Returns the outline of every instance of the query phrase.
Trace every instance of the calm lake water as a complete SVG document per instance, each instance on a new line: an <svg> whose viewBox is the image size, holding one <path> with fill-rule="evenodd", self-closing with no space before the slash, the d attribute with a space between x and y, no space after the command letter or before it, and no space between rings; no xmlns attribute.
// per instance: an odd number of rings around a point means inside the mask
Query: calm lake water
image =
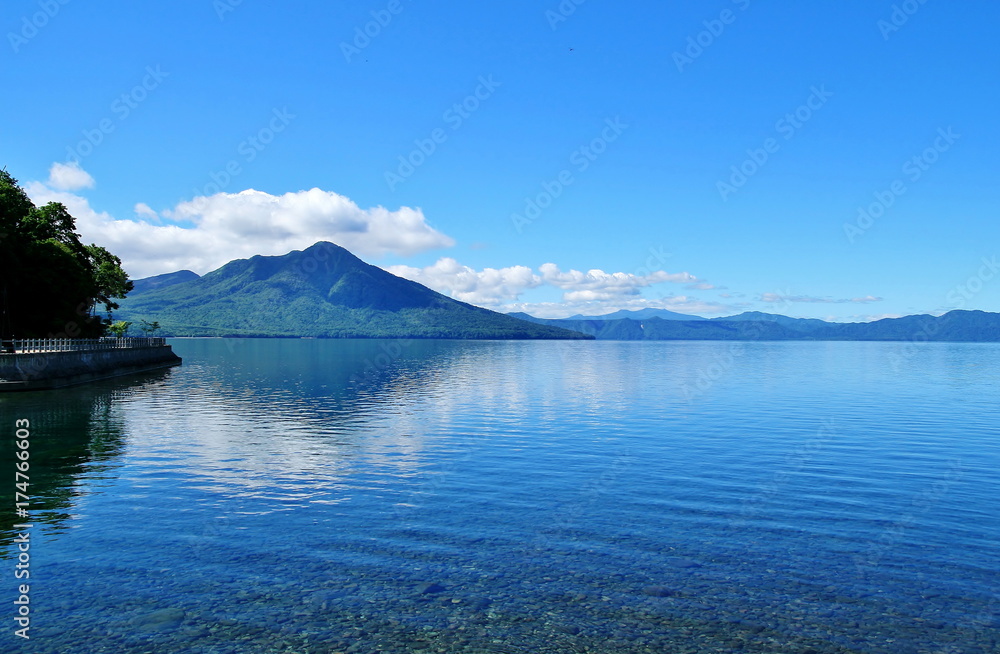
<svg viewBox="0 0 1000 654"><path fill-rule="evenodd" d="M620 342L529 342L246 340L172 340L183 367L53 392L1 396L5 529L14 518L14 419L31 421L30 642L16 636L16 530L0 531L0 652L610 652L983 653L1000 651L1000 348L995 344Z"/></svg>

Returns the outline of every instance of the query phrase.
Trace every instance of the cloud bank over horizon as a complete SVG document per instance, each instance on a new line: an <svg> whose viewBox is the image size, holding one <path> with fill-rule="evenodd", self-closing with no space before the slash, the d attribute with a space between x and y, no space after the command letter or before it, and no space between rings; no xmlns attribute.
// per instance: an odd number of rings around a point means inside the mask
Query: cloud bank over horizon
<svg viewBox="0 0 1000 654"><path fill-rule="evenodd" d="M664 308L686 313L702 312L715 313L729 309L725 305L697 300L682 296L652 300L641 296L641 289L664 283L692 284L699 280L688 272L670 273L660 270L641 275L621 272L610 273L597 269L586 271L572 270L562 271L556 263L543 263L536 271L526 266L514 266L500 269L488 268L479 271L446 257L427 267L419 268L404 265L386 266L386 271L419 283L461 301L500 311L523 311L539 317L565 317L579 313L598 315L623 309ZM562 291L561 302L519 302L523 293L546 285Z"/></svg>

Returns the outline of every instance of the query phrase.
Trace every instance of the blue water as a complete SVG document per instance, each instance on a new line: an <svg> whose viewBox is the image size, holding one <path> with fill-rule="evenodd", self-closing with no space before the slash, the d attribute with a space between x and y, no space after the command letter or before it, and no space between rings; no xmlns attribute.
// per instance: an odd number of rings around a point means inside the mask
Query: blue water
<svg viewBox="0 0 1000 654"><path fill-rule="evenodd" d="M992 344L226 340L172 340L183 367L58 391L0 396L7 484L0 501L13 504L13 420L26 417L31 423L30 641L16 637L16 530L1 531L0 652L650 652L984 653L1000 651L1000 347Z"/></svg>

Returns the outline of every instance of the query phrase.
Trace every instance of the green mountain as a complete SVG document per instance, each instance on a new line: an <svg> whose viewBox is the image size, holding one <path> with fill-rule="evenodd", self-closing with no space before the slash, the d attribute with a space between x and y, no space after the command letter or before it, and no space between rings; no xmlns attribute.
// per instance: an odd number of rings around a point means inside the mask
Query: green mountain
<svg viewBox="0 0 1000 654"><path fill-rule="evenodd" d="M114 315L116 320L159 322L162 328L158 334L169 336L246 336L370 338L552 339L583 339L592 337L558 327L536 324L463 303L361 261L347 250L332 243L323 242L282 256L260 256L233 261L210 273L183 281L169 278L173 283L147 284L141 279Z"/></svg>

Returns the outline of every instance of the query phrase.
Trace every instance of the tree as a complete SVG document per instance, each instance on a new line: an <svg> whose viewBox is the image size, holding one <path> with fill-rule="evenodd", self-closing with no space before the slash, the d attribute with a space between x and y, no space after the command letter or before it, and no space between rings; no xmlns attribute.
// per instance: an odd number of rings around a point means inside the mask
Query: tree
<svg viewBox="0 0 1000 654"><path fill-rule="evenodd" d="M128 321L116 321L108 326L108 330L116 337L121 338L125 336L132 323Z"/></svg>
<svg viewBox="0 0 1000 654"><path fill-rule="evenodd" d="M102 247L92 244L86 247L90 260L95 264L94 277L96 288L94 302L103 304L110 318L112 310L118 309L119 305L112 300L112 298L124 298L128 292L132 290L133 284L129 279L127 274L121 267L121 259Z"/></svg>
<svg viewBox="0 0 1000 654"><path fill-rule="evenodd" d="M123 298L133 287L122 267L120 259L101 246L83 244L76 230L75 220L62 203L50 203L37 208L14 178L5 170L0 170L0 336L23 338L54 337L89 337L103 335L112 321L111 312L119 307L114 300ZM106 318L98 311L108 312Z"/></svg>
<svg viewBox="0 0 1000 654"><path fill-rule="evenodd" d="M160 330L160 325L158 321L149 322L145 320L141 320L141 324L140 328L143 333L147 336L152 336L159 328Z"/></svg>

